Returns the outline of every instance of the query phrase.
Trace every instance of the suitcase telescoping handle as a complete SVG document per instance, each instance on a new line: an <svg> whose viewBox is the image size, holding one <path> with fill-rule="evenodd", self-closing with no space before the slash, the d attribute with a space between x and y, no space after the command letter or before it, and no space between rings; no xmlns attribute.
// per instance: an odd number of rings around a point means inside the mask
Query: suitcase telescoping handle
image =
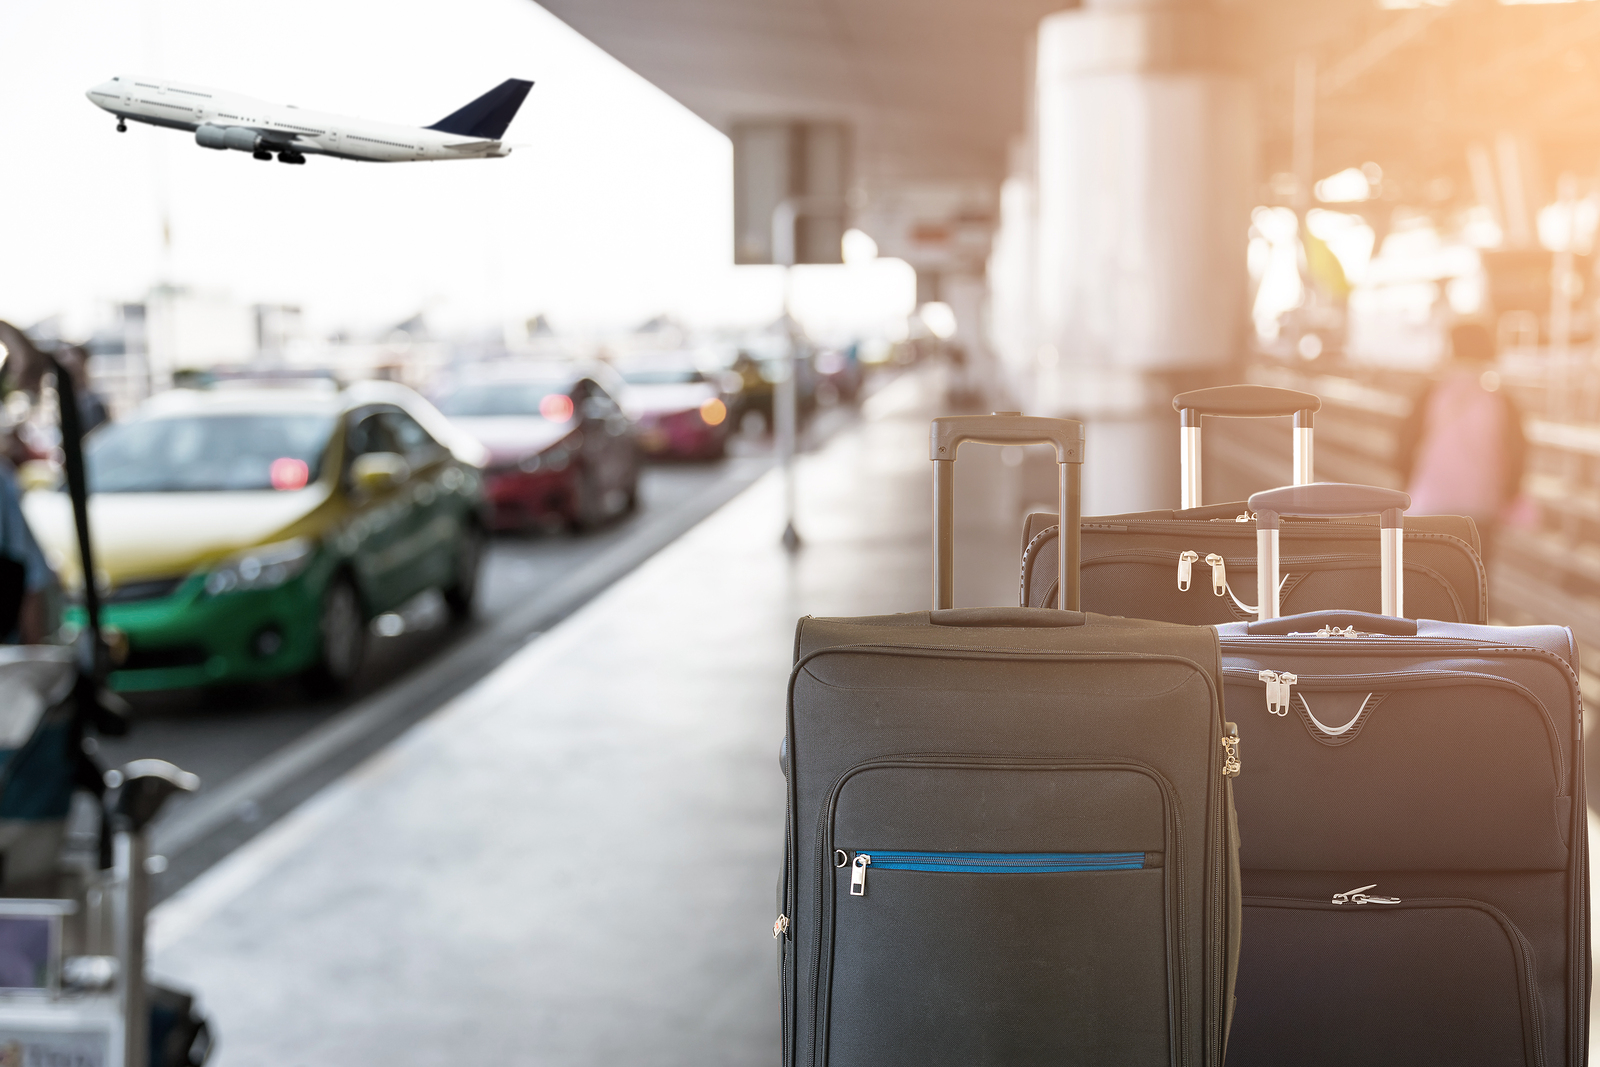
<svg viewBox="0 0 1600 1067"><path fill-rule="evenodd" d="M1294 486L1313 482L1313 414L1320 409L1321 401L1316 395L1291 389L1246 384L1208 388L1181 393L1174 398L1173 406L1180 414L1181 507L1185 510L1201 507L1201 421L1203 416L1246 418L1294 416Z"/></svg>
<svg viewBox="0 0 1600 1067"><path fill-rule="evenodd" d="M1259 492L1249 498L1248 507L1256 514L1259 622L1279 617L1279 521L1281 517L1328 518L1376 514L1380 515L1381 560L1381 614L1403 618L1403 514L1412 502L1408 494L1397 490L1343 483L1314 483Z"/></svg>
<svg viewBox="0 0 1600 1067"><path fill-rule="evenodd" d="M1084 427L1079 421L1025 416L1011 411L981 416L946 416L933 419L929 453L934 465L934 542L933 605L936 610L954 607L954 467L960 445L969 442L1000 445L1050 444L1054 447L1058 471L1058 504L1065 536L1058 537L1060 582L1058 588L1064 592L1056 606L1075 611L1080 607L1079 563L1081 554L1081 476L1084 453Z"/></svg>

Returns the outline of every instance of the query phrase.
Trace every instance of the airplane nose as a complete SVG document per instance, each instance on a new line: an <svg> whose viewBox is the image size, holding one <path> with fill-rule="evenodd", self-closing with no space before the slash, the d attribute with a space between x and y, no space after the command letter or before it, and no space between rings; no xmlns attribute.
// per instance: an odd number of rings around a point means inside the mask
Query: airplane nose
<svg viewBox="0 0 1600 1067"><path fill-rule="evenodd" d="M112 82L96 84L86 91L85 95L93 103L105 109L118 95L118 86Z"/></svg>

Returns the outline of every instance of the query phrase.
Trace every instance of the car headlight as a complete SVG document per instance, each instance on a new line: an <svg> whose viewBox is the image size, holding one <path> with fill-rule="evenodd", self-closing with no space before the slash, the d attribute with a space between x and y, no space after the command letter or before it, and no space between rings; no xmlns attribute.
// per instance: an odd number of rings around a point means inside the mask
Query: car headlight
<svg viewBox="0 0 1600 1067"><path fill-rule="evenodd" d="M315 544L306 538L293 539L255 547L225 560L212 569L205 580L205 591L212 596L238 591L270 589L282 585L303 571L315 556Z"/></svg>

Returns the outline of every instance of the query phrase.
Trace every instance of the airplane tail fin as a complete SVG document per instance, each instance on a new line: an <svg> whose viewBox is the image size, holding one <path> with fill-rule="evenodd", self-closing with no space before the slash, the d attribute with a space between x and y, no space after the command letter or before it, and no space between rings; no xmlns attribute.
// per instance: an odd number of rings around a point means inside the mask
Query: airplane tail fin
<svg viewBox="0 0 1600 1067"><path fill-rule="evenodd" d="M451 134L493 140L500 139L516 114L533 85L530 80L508 79L492 90L427 128Z"/></svg>

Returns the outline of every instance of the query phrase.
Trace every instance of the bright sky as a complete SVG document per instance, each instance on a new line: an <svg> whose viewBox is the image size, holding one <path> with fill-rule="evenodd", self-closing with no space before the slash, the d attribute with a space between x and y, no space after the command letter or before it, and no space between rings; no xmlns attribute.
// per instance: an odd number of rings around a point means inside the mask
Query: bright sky
<svg viewBox="0 0 1600 1067"><path fill-rule="evenodd" d="M664 311L704 324L761 321L778 313L781 289L776 270L731 267L731 148L726 138L529 0L5 0L0 5L0 39L9 43L0 71L0 124L7 146L0 172L0 317L24 323L64 313L70 330L85 328L97 302L137 299L157 279L231 292L240 301L300 303L315 326L376 327L423 311L445 328L487 325L546 312L559 329L625 326ZM369 165L314 157L298 168L200 148L190 134L133 124L125 135L83 95L87 88L120 73L165 77L336 113L426 126L511 76L537 83L505 139L523 145L505 160ZM818 308L853 295L846 319L908 305L909 268L881 260L869 268L813 268L797 281L796 306ZM171 256L162 250L162 209L171 220Z"/></svg>

